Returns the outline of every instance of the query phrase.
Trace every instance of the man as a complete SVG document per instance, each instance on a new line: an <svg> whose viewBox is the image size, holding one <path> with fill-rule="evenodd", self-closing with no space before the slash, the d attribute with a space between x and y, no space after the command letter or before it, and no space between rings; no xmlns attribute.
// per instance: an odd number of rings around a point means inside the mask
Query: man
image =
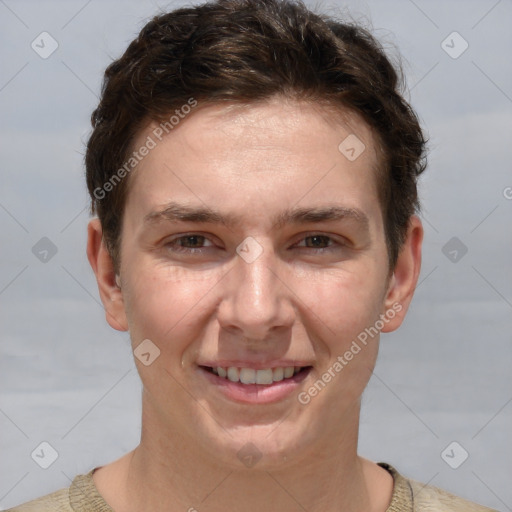
<svg viewBox="0 0 512 512"><path fill-rule="evenodd" d="M86 154L87 181L96 218L89 223L87 254L96 276L108 323L115 329L130 332L135 360L144 387L141 444L121 459L76 477L71 487L12 510L157 511L285 510L294 511L484 511L489 509L403 477L390 464L369 462L357 454L360 399L376 363L379 333L393 331L401 325L413 295L420 269L423 231L418 216L417 178L425 167L425 142L415 114L399 94L397 74L372 36L362 29L312 14L302 4L276 0L223 0L164 14L148 23L122 57L107 68L100 104L92 116L93 128Z"/></svg>

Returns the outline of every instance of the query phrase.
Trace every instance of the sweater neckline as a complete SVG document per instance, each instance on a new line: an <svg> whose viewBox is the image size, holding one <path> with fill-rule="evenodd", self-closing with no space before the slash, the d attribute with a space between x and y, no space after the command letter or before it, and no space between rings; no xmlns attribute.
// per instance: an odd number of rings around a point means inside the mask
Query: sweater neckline
<svg viewBox="0 0 512 512"><path fill-rule="evenodd" d="M413 506L414 500L413 492L408 480L399 473L394 467L387 463L379 462L376 464L389 472L393 478L393 489L391 501L385 512L413 512L414 508Z"/></svg>
<svg viewBox="0 0 512 512"><path fill-rule="evenodd" d="M78 475L75 477L69 489L69 499L71 508L76 512L114 512L98 491L93 479L93 472L100 467L95 467L86 474ZM412 490L406 478L399 474L397 470L388 463L379 462L376 464L388 471L393 476L393 490L391 500L386 512L413 512L413 495Z"/></svg>

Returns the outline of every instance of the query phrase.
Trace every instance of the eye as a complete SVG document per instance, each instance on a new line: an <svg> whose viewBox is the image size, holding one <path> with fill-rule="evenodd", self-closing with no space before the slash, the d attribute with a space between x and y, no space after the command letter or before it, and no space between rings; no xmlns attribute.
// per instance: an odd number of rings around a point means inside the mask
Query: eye
<svg viewBox="0 0 512 512"><path fill-rule="evenodd" d="M325 249L332 246L328 243L333 241L331 237L324 235L316 234L307 236L302 240L307 241L311 241L311 245L306 243L306 248L319 249ZM323 244L326 247L322 247Z"/></svg>
<svg viewBox="0 0 512 512"><path fill-rule="evenodd" d="M310 235L305 237L297 244L294 246L303 249L311 249L315 252L321 253L338 249L344 246L345 244L336 240L329 236L317 233Z"/></svg>
<svg viewBox="0 0 512 512"><path fill-rule="evenodd" d="M182 235L171 240L166 243L165 245L170 251L174 252L178 252L194 254L199 254L205 252L202 250L208 247L204 247L205 242L209 242L211 244L210 247L215 246L209 240L206 236L200 234L194 233L189 233L191 234Z"/></svg>

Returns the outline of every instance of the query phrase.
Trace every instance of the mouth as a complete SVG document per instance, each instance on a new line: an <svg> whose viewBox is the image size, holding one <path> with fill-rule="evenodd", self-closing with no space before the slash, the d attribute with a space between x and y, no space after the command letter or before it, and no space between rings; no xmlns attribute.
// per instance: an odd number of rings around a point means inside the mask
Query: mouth
<svg viewBox="0 0 512 512"><path fill-rule="evenodd" d="M247 404L266 404L280 401L294 392L298 392L302 382L307 378L313 368L312 366L283 366L258 369L240 366L209 366L199 365L198 368L200 372L215 389L229 399L236 402Z"/></svg>
<svg viewBox="0 0 512 512"><path fill-rule="evenodd" d="M312 366L292 366L258 369L243 367L213 367L203 366L202 368L211 373L232 382L238 382L247 385L253 384L264 385L271 385L277 382L293 378L294 376L307 371Z"/></svg>

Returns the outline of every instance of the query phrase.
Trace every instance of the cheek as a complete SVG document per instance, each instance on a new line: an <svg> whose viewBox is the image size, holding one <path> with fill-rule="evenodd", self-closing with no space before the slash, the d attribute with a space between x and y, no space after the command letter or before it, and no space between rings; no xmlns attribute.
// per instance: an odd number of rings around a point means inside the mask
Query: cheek
<svg viewBox="0 0 512 512"><path fill-rule="evenodd" d="M309 280L308 285L303 287L302 295L311 298L305 304L310 311L306 316L313 324L305 326L311 339L315 336L315 352L321 355L314 380L301 399L313 403L313 407L331 419L336 423L340 421L348 408L359 400L371 377L377 357L379 338L379 333L374 327L380 312L382 290L375 275L369 267L367 273L342 273L327 275L323 274Z"/></svg>
<svg viewBox="0 0 512 512"><path fill-rule="evenodd" d="M155 269L150 272L139 271L135 280L129 288L125 301L129 326L133 344L137 344L143 339L151 339L162 349L176 353L181 348L180 339L182 344L189 343L187 333L192 325L196 325L198 315L204 309L209 293L222 277L222 273L217 269L194 271L187 270L180 267L172 267L168 266Z"/></svg>
<svg viewBox="0 0 512 512"><path fill-rule="evenodd" d="M329 344L331 348L343 349L346 343L351 340L367 327L374 324L377 319L381 309L381 298L383 294L383 284L379 278L377 270L370 265L366 265L364 272L346 268L309 274L307 279L301 280L299 296L304 304L312 311L319 324L324 324L329 337Z"/></svg>
<svg viewBox="0 0 512 512"><path fill-rule="evenodd" d="M347 406L359 398L370 378L375 365L378 351L379 335L374 326L379 317L384 284L380 281L378 269L369 265L365 265L366 272L339 270L310 276L302 288L301 296L310 298L304 304L313 312L306 315L315 325L306 325L310 337L315 336L317 355L321 354L317 378L329 381L328 390L317 403L319 407L328 402L336 403L338 412L344 411Z"/></svg>

